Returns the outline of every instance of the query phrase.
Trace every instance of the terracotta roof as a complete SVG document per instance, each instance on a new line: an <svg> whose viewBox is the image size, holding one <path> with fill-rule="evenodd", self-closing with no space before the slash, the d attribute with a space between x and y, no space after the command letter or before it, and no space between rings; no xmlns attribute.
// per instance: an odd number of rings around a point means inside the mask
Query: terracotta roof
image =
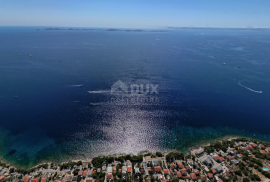
<svg viewBox="0 0 270 182"><path fill-rule="evenodd" d="M128 173L131 173L131 167L128 167L128 171L127 169Z"/></svg>
<svg viewBox="0 0 270 182"><path fill-rule="evenodd" d="M83 171L81 169L78 173L78 175L82 175L83 173Z"/></svg>
<svg viewBox="0 0 270 182"><path fill-rule="evenodd" d="M116 170L116 166L113 166L113 170Z"/></svg>
<svg viewBox="0 0 270 182"><path fill-rule="evenodd" d="M123 169L119 169L119 172L123 171L121 170Z"/></svg>
<svg viewBox="0 0 270 182"><path fill-rule="evenodd" d="M38 182L39 181L39 177L37 178L35 178L30 181L32 182Z"/></svg>
<svg viewBox="0 0 270 182"><path fill-rule="evenodd" d="M141 169L141 173L144 173L144 169Z"/></svg>
<svg viewBox="0 0 270 182"><path fill-rule="evenodd" d="M190 173L191 178L194 180L198 179L197 178L195 174L196 173Z"/></svg>
<svg viewBox="0 0 270 182"><path fill-rule="evenodd" d="M190 166L186 166L186 169L189 170L191 169Z"/></svg>
<svg viewBox="0 0 270 182"><path fill-rule="evenodd" d="M229 177L231 177L231 174L228 172L225 174Z"/></svg>
<svg viewBox="0 0 270 182"><path fill-rule="evenodd" d="M195 174L199 174L201 172L199 170L195 169L194 170Z"/></svg>
<svg viewBox="0 0 270 182"><path fill-rule="evenodd" d="M107 178L112 179L113 179L113 175L111 174L107 174Z"/></svg>
<svg viewBox="0 0 270 182"><path fill-rule="evenodd" d="M83 177L87 176L86 175L86 171L87 173L86 169L83 173Z"/></svg>
<svg viewBox="0 0 270 182"><path fill-rule="evenodd" d="M175 164L171 164L172 169L173 168L177 168L177 165Z"/></svg>
<svg viewBox="0 0 270 182"><path fill-rule="evenodd" d="M95 170L91 173L94 174L96 173L96 170Z"/></svg>
<svg viewBox="0 0 270 182"><path fill-rule="evenodd" d="M164 169L164 174L169 174L169 173L168 169Z"/></svg>
<svg viewBox="0 0 270 182"><path fill-rule="evenodd" d="M229 155L228 157L230 160L234 158L233 157Z"/></svg>
<svg viewBox="0 0 270 182"><path fill-rule="evenodd" d="M205 175L201 175L201 179L205 181L206 181L206 176Z"/></svg>
<svg viewBox="0 0 270 182"><path fill-rule="evenodd" d="M215 156L216 160L222 161L221 160L220 156L216 155L218 156Z"/></svg>
<svg viewBox="0 0 270 182"><path fill-rule="evenodd" d="M171 168L170 171L171 175L173 172Z"/></svg>
<svg viewBox="0 0 270 182"><path fill-rule="evenodd" d="M31 178L28 176L26 176L23 181L25 182L29 182L27 181Z"/></svg>
<svg viewBox="0 0 270 182"><path fill-rule="evenodd" d="M182 177L182 175L179 171L175 172L177 173L177 177L180 178Z"/></svg>
<svg viewBox="0 0 270 182"><path fill-rule="evenodd" d="M210 173L208 173L208 176L209 178L213 178L213 175Z"/></svg>
<svg viewBox="0 0 270 182"><path fill-rule="evenodd" d="M182 178L186 179L191 179L191 177L189 176L186 176Z"/></svg>
<svg viewBox="0 0 270 182"><path fill-rule="evenodd" d="M147 167L148 171L152 171L152 168L151 167Z"/></svg>
<svg viewBox="0 0 270 182"><path fill-rule="evenodd" d="M212 172L215 174L217 171L213 168L211 168Z"/></svg>
<svg viewBox="0 0 270 182"><path fill-rule="evenodd" d="M160 166L156 166L154 167L156 172L160 172L161 171L161 167Z"/></svg>
<svg viewBox="0 0 270 182"><path fill-rule="evenodd" d="M181 163L177 163L178 167L180 168L184 168L184 165Z"/></svg>
<svg viewBox="0 0 270 182"><path fill-rule="evenodd" d="M259 151L263 154L265 154L267 153L263 150Z"/></svg>
<svg viewBox="0 0 270 182"><path fill-rule="evenodd" d="M244 161L243 160L244 165L246 165L248 164Z"/></svg>
<svg viewBox="0 0 270 182"><path fill-rule="evenodd" d="M71 181L71 178L69 176L66 181Z"/></svg>
<svg viewBox="0 0 270 182"><path fill-rule="evenodd" d="M41 182L45 182L47 178L45 177L44 176L41 180Z"/></svg>

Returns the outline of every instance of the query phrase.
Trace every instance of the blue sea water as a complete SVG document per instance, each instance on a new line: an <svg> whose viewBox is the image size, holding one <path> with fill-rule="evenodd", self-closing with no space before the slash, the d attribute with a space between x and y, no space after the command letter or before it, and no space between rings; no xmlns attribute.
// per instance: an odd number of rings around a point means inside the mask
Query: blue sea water
<svg viewBox="0 0 270 182"><path fill-rule="evenodd" d="M166 32L142 31L106 31L101 29L87 30L48 30L44 28L28 27L0 27L0 154L3 159L21 167L30 167L42 161L52 161L59 162L73 158L89 158L94 156L124 153L137 153L143 150L156 151L166 151L175 149L185 152L187 148L205 141L213 140L228 135L246 136L270 142L270 112L270 56L269 52L270 44L270 31L253 29L240 30L226 29L182 29L176 30L170 29ZM148 84L156 87L156 92L144 95L130 94L130 85L144 85L144 92ZM111 87L119 80L127 86L128 93L119 88L116 92L111 93Z"/></svg>

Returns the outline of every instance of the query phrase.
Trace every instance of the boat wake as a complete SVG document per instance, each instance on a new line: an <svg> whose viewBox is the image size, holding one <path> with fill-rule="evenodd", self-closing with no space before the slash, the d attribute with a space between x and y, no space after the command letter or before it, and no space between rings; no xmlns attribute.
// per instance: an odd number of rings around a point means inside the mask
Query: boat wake
<svg viewBox="0 0 270 182"><path fill-rule="evenodd" d="M239 81L238 84L239 85L253 92L258 93L262 93L262 91L257 91L247 87L241 84L241 81Z"/></svg>
<svg viewBox="0 0 270 182"><path fill-rule="evenodd" d="M112 91L108 90L99 90L97 91L88 91L86 92L91 93L95 94L95 93L99 94L106 93L110 93Z"/></svg>

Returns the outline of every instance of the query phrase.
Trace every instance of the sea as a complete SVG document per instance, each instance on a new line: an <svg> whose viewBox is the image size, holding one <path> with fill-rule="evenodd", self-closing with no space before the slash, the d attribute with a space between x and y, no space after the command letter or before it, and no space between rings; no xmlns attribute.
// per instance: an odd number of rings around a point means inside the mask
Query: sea
<svg viewBox="0 0 270 182"><path fill-rule="evenodd" d="M196 147L203 143L216 140L226 136L242 136L270 142L270 29L214 29L200 28L178 29L174 28L156 29L126 29L80 28L22 27L0 27L0 158L18 167L31 167L37 164L48 161L59 163L73 159L85 160L96 156L120 154L137 154L142 151L165 152L176 150L187 153L191 147Z"/></svg>

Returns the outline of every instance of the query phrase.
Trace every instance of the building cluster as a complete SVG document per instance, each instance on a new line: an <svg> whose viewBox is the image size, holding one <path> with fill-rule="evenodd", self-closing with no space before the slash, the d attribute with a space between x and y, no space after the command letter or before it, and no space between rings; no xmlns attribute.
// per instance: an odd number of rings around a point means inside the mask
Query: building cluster
<svg viewBox="0 0 270 182"><path fill-rule="evenodd" d="M262 144L249 141L237 141L234 146L230 145L224 150L215 149L209 153L204 147L193 151L189 155L180 159L166 160L166 154L159 157L155 155L149 155L145 154L142 161L138 162L131 162L129 159L121 162L116 159L111 162L104 161L98 168L93 165L91 160L87 161L82 161L82 164L78 166L76 165L63 169L58 166L49 168L42 168L26 174L21 173L15 170L13 172L10 167L6 168L2 167L0 179L0 182L70 182L74 181L79 182L108 182L119 181L130 182L128 181L149 182L189 182L196 181L200 182L207 181L216 181L220 182L232 179L236 174L234 171L239 169L240 164L248 169L250 161L246 159L255 158L256 158L253 153L257 151L265 155L270 155L270 148ZM270 166L269 161L265 160L262 164L263 170L267 171Z"/></svg>

